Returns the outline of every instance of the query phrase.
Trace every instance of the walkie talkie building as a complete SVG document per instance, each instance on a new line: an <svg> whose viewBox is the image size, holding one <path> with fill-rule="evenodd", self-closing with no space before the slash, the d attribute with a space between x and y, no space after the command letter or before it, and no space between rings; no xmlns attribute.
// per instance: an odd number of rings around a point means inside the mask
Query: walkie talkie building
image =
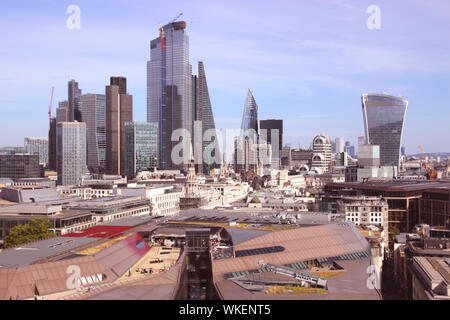
<svg viewBox="0 0 450 320"><path fill-rule="evenodd" d="M400 149L402 141L402 133L405 116L408 104L407 100L397 97L381 94L362 94L362 107L366 139L367 143L373 145L379 145L380 149L380 166L392 166L399 167L400 159Z"/></svg>

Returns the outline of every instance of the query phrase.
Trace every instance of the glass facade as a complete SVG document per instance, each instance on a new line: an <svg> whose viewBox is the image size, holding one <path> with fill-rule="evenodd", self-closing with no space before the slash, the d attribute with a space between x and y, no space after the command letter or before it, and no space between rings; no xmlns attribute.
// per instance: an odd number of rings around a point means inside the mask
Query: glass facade
<svg viewBox="0 0 450 320"><path fill-rule="evenodd" d="M47 163L48 161L48 141L46 138L30 137L25 137L24 142L24 146L27 152L31 154L38 154L39 156L39 163Z"/></svg>
<svg viewBox="0 0 450 320"><path fill-rule="evenodd" d="M58 183L60 185L78 185L82 174L86 173L86 124L77 122L61 122L57 124L57 161Z"/></svg>
<svg viewBox="0 0 450 320"><path fill-rule="evenodd" d="M87 137L87 164L90 170L94 172L103 172L105 167L106 155L106 139L105 106L105 95L101 94L86 94L81 97L82 113L82 120L86 123Z"/></svg>
<svg viewBox="0 0 450 320"><path fill-rule="evenodd" d="M210 99L203 62L198 62L198 77L193 77L193 84L195 83L195 87L193 86L193 94L192 92L193 104L194 127L193 134L194 136L198 134L201 137L193 137L194 143L199 145L194 145L194 153L199 153L202 155L195 155L197 160L201 158L203 165L197 166L197 172L205 173L209 174L209 169L217 168L219 163L221 163L221 157L218 142L208 141L203 141L203 138L208 130L215 130L215 123ZM206 148L208 150L207 154L211 154L211 159L203 159L202 158ZM201 161L196 161L197 163Z"/></svg>
<svg viewBox="0 0 450 320"><path fill-rule="evenodd" d="M253 140L253 143L256 143L256 140L258 132L258 107L250 89L248 89L245 106L244 107L244 111L241 126L241 132ZM252 132L250 131L255 130Z"/></svg>
<svg viewBox="0 0 450 320"><path fill-rule="evenodd" d="M165 36L164 41L159 37L151 41L150 48L150 60L147 64L147 122L157 122L159 125L158 143L159 165L161 169L180 169L180 167L173 164L171 160L171 151L176 142L172 143L171 138L172 131L181 128L192 131L191 69L193 69L189 63L189 39L185 30L186 22L174 22L164 26L163 31Z"/></svg>
<svg viewBox="0 0 450 320"><path fill-rule="evenodd" d="M132 178L138 172L148 170L148 168L153 168L157 167L158 163L157 153L158 149L158 123L152 122L125 122L125 138L126 156L125 169L127 177Z"/></svg>
<svg viewBox="0 0 450 320"><path fill-rule="evenodd" d="M399 167L400 159L400 149L402 141L402 133L405 115L407 109L408 101L404 99L392 96L377 94L362 94L362 106L365 130L367 144L380 145L380 166L392 166Z"/></svg>

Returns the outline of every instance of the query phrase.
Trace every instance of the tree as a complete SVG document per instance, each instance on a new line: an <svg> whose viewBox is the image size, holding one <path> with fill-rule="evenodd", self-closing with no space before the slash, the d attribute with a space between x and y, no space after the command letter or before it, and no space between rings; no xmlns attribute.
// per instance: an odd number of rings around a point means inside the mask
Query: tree
<svg viewBox="0 0 450 320"><path fill-rule="evenodd" d="M23 244L39 240L53 236L53 232L49 231L50 228L52 228L52 223L48 220L38 218L32 220L25 224L18 225L12 228L9 234L5 238L5 248L12 247Z"/></svg>

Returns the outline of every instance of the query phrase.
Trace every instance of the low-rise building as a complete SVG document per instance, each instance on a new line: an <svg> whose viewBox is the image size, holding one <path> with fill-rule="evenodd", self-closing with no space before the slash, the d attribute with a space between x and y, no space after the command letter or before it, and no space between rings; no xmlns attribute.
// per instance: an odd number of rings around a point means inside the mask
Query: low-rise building
<svg viewBox="0 0 450 320"><path fill-rule="evenodd" d="M182 194L182 190L174 187L175 186L161 186L157 187L139 187L117 188L117 194L125 196L139 196L144 198L148 200L150 204L151 208L151 215L158 216L170 216L177 215L180 210L180 198Z"/></svg>

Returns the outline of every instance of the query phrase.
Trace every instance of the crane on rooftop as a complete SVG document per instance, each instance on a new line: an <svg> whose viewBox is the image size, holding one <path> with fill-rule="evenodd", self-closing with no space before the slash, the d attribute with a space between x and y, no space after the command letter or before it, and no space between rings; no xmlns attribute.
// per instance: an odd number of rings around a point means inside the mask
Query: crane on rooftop
<svg viewBox="0 0 450 320"><path fill-rule="evenodd" d="M433 172L429 166L426 159L424 152L421 146L418 146L422 154L423 160L424 161L423 164L425 167L427 172L427 176L428 180L436 180L437 176L436 172Z"/></svg>
<svg viewBox="0 0 450 320"><path fill-rule="evenodd" d="M51 115L52 103L54 91L54 87L52 87L52 89L49 108L48 114L49 116L49 122L51 119Z"/></svg>

